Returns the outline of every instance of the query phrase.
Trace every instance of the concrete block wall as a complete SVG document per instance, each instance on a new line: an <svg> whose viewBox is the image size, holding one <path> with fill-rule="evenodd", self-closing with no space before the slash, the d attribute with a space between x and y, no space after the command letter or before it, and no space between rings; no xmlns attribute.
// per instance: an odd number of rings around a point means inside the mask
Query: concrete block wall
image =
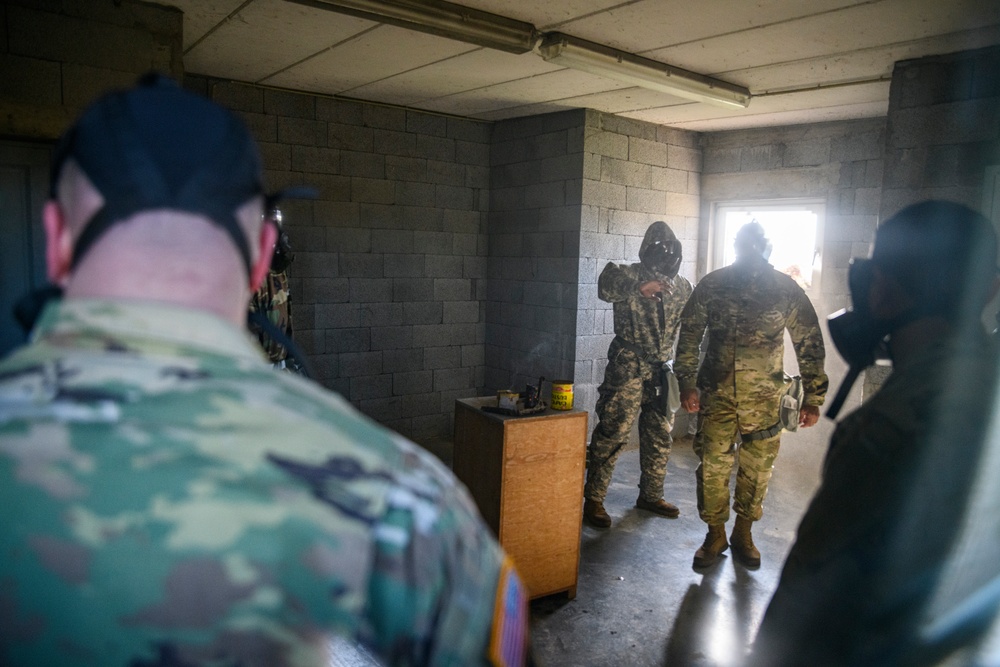
<svg viewBox="0 0 1000 667"><path fill-rule="evenodd" d="M982 204L983 179L987 167L1000 165L1000 76L1000 45L971 51L899 62L893 72L887 121L886 168L882 184L883 196L880 210L883 220L911 203L929 198L949 199L979 209Z"/></svg>
<svg viewBox="0 0 1000 667"><path fill-rule="evenodd" d="M898 62L894 68L887 116L886 167L881 185L880 220L885 220L909 204L931 198L952 200L981 211L985 174L989 167L1000 168L1000 78L996 75L1000 64L1000 46ZM873 395L889 375L888 366L865 372L864 396ZM1000 301L995 299L987 308L984 317L987 326L993 328Z"/></svg>
<svg viewBox="0 0 1000 667"><path fill-rule="evenodd" d="M574 368L576 402L580 406L593 410L607 363L607 350L614 336L612 306L597 298L597 278L608 262L631 263L638 261L639 246L647 228L653 221L664 220L683 243L684 257L680 274L693 281L696 265L702 157L698 134L588 110L583 135L582 211L579 257L579 297L577 305L577 347Z"/></svg>
<svg viewBox="0 0 1000 667"><path fill-rule="evenodd" d="M490 124L199 77L188 77L186 84L241 114L258 140L265 165L268 188L310 184L320 192L315 201L289 201L282 206L296 258L290 268L295 336L316 368L321 383L337 391L370 416L416 441L450 437L455 399L479 394L484 384L486 257L485 214L489 184Z"/></svg>
<svg viewBox="0 0 1000 667"><path fill-rule="evenodd" d="M495 123L492 134L489 221L489 249L487 298L486 391L514 387L523 392L523 384L536 382L540 375L549 379L573 379L577 335L578 259L580 242L581 190L585 110L575 110Z"/></svg>
<svg viewBox="0 0 1000 667"><path fill-rule="evenodd" d="M828 314L848 305L847 268L851 257L868 255L878 220L884 164L885 118L721 132L703 135L704 164L698 268L699 278L708 270L710 226L713 208L718 202L794 198L819 200L825 203L820 280L808 293L820 319L826 343L826 369L831 381L830 397L839 385L847 369L830 341L825 324ZM824 450L832 425L827 419L819 427L802 431L796 437L816 446L818 451ZM845 413L860 401L860 387L856 386L845 409ZM787 354L786 368L795 356Z"/></svg>
<svg viewBox="0 0 1000 667"><path fill-rule="evenodd" d="M642 234L650 222L664 218L686 245L683 275L693 278L707 270L708 214L714 201L814 196L827 202L822 281L814 297L821 315L847 304L846 268L849 257L867 253L877 221L915 199L938 195L979 206L984 168L1000 163L998 114L997 47L987 49L899 63L894 74L888 119L875 119L698 135L591 111L577 110L492 124L194 77L184 82L241 113L260 142L272 187L309 182L321 191L317 202L289 202L285 207L298 257L292 269L297 334L318 365L321 379L381 422L418 439L450 435L453 399L531 381L541 374L574 378L578 405L593 407L612 332L609 307L596 299L596 275L607 261L634 261ZM87 103L107 89L131 84L138 74L155 69L182 78L182 14L173 8L129 0L0 0L0 134L17 139L55 139ZM829 367L836 383L838 358L831 348Z"/></svg>
<svg viewBox="0 0 1000 667"><path fill-rule="evenodd" d="M55 139L90 101L109 89L129 86L143 73L154 70L168 73L179 79L182 75L182 13L175 8L128 0L89 0L85 2L66 2L30 0L1 0L0 8L0 134L20 138Z"/></svg>

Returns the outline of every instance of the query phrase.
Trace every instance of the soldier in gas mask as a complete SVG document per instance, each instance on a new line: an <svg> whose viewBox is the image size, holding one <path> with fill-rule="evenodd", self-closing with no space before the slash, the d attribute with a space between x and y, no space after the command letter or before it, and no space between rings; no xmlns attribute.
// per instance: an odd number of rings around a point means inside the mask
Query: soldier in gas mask
<svg viewBox="0 0 1000 667"><path fill-rule="evenodd" d="M996 236L989 219L959 204L930 200L906 208L879 226L871 259L854 260L848 273L853 309L830 316L830 332L837 349L854 371L867 366L882 353L890 357L893 371L879 391L838 424L827 453L822 484L801 523L776 592L764 616L754 649L754 665L889 665L988 664L969 654L957 659L952 651L981 637L995 619L996 594L983 595L998 577L995 530L982 522L995 522L996 503L988 502L979 510L969 500L996 485L976 483L977 470L988 479L997 471L981 470L995 424L996 348L980 321L982 308L997 289ZM963 554L960 568L945 568L952 554ZM839 393L846 394L857 375L852 372Z"/></svg>
<svg viewBox="0 0 1000 667"><path fill-rule="evenodd" d="M290 357L286 342L292 339L293 333L291 294L289 278L287 271L294 258L288 234L283 222L283 215L280 209L275 208L268 214L277 227L278 235L268 274L258 289L251 298L250 311L264 316L272 327L265 328L264 323L251 317L250 324L251 331L256 334L261 345L274 367L294 371L300 367L294 355Z"/></svg>
<svg viewBox="0 0 1000 667"><path fill-rule="evenodd" d="M658 220L647 229L640 247L640 262L627 265L607 263L598 280L598 298L613 304L615 338L609 347L608 362L596 407L599 422L594 430L589 450L584 510L585 521L596 527L610 527L611 519L603 505L618 454L627 442L635 419L639 417L640 462L641 474L636 507L670 518L678 517L678 509L663 499L663 486L670 447L673 413L667 405L664 365L671 361L680 313L692 290L690 282L678 274L682 256L681 244L667 224Z"/></svg>
<svg viewBox="0 0 1000 667"><path fill-rule="evenodd" d="M752 540L751 525L762 517L763 502L779 446L782 427L778 408L784 387L783 358L785 329L789 331L799 363L804 396L799 423L811 427L818 419L829 381L824 371L824 347L816 313L801 287L790 277L774 269L767 261L771 247L760 224L754 221L740 228L735 241L737 259L734 264L708 274L698 285L682 313L675 368L680 385L682 406L690 412L701 412L694 446L701 462L696 472L699 514L709 529L703 546L695 553L694 566L707 567L729 546L724 529L729 516L730 478L739 447L739 461L733 509L738 513L731 540L735 555L748 567L760 566L760 554ZM700 346L707 332L708 343L699 371Z"/></svg>

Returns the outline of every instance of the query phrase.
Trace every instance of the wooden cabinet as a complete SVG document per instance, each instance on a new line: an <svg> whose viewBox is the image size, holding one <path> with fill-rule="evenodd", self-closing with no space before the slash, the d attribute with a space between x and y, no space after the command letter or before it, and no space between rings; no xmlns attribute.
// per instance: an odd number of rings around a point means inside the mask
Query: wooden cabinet
<svg viewBox="0 0 1000 667"><path fill-rule="evenodd" d="M582 503L587 435L587 413L581 410L563 411L547 410L539 415L512 417L489 413L479 409L484 405L496 405L496 397L459 399L456 403L453 467L457 477L468 487L484 518L516 565L532 598L566 591L571 599L576 595L582 513Z"/></svg>

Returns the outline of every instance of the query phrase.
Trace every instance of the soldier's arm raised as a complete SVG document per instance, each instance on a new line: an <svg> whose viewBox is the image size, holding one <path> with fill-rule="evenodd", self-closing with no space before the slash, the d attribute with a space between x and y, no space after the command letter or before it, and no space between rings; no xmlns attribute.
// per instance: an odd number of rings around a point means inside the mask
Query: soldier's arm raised
<svg viewBox="0 0 1000 667"><path fill-rule="evenodd" d="M602 271L598 279L598 296L601 300L613 303L627 300L639 294L640 281L627 269L610 261Z"/></svg>
<svg viewBox="0 0 1000 667"><path fill-rule="evenodd" d="M796 285L796 293L792 300L792 307L786 322L797 358L803 385L805 407L818 407L824 403L829 381L824 369L825 351L822 335L815 310L804 291Z"/></svg>

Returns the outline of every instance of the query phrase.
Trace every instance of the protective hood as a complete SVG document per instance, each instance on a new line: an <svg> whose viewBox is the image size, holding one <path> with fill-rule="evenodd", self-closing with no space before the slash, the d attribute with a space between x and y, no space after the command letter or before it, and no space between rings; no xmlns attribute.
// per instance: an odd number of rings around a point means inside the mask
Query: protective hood
<svg viewBox="0 0 1000 667"><path fill-rule="evenodd" d="M682 258L682 245L673 232L663 221L657 221L650 225L645 234L639 250L640 261L644 266L655 274L672 279L677 275Z"/></svg>
<svg viewBox="0 0 1000 667"><path fill-rule="evenodd" d="M662 221L658 221L651 224L646 231L639 250L640 257L647 251L650 246L657 242L663 243L665 245L670 246L677 239L674 233L666 223Z"/></svg>

